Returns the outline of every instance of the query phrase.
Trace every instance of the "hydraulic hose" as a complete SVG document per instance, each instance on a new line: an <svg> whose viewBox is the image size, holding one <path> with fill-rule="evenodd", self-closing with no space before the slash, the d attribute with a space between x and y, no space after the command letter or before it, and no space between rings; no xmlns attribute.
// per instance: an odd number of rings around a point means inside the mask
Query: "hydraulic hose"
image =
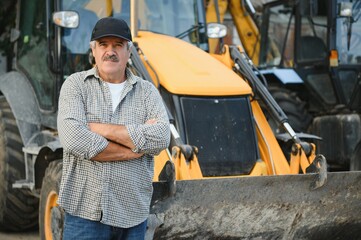
<svg viewBox="0 0 361 240"><path fill-rule="evenodd" d="M250 81L250 85L254 88L255 95L259 97L264 104L265 104L267 109L274 120L285 129L285 131L289 133L292 139L297 143L302 143L292 128L289 123L288 118L284 112L272 96L266 87L255 74L252 68L253 64L249 58L244 54L241 53L238 48L234 46L229 46L231 57L235 64L235 71L242 75L249 81Z"/></svg>

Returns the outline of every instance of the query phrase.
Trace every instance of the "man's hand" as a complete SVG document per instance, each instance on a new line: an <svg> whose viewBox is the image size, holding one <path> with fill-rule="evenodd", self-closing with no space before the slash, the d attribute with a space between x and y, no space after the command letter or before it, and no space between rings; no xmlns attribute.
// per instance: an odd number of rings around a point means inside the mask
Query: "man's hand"
<svg viewBox="0 0 361 240"><path fill-rule="evenodd" d="M157 120L155 119L150 119L146 121L145 124L150 124L150 125L158 123L157 122Z"/></svg>

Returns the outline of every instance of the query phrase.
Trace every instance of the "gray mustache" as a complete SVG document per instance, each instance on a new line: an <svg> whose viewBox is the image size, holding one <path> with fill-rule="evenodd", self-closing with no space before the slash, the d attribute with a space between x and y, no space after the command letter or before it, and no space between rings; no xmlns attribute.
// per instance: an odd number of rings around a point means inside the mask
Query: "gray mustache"
<svg viewBox="0 0 361 240"><path fill-rule="evenodd" d="M107 55L103 57L103 61L107 61L118 62L119 60L119 58L115 55Z"/></svg>

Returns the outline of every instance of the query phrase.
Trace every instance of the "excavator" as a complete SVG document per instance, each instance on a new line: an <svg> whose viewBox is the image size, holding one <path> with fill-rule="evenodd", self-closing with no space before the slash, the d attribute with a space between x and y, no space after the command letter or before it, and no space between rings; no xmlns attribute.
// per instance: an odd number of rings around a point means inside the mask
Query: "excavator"
<svg viewBox="0 0 361 240"><path fill-rule="evenodd" d="M125 19L130 25L134 42L131 59L128 64L133 72L147 81L151 81L159 90L170 119L171 145L155 157L154 191L149 214L146 239L276 239L307 239L354 238L360 234L361 217L358 213L361 207L361 172L327 172L327 163L323 154L317 154L314 143L303 141L293 129L286 115L272 97L262 81L253 71L254 67L248 56L240 46L223 45L220 53L210 55L208 38L224 38L225 28L219 24L207 24L204 0L143 0L133 1L109 0L105 1L93 0L74 1L70 0L27 0L18 2L16 26L11 30L11 40L14 44L14 54L9 69L0 75L0 192L0 231L22 231L35 227L38 218L40 239L61 239L64 212L57 202L62 166L62 147L58 139L56 123L58 94L62 84L71 73L92 67L89 45L91 30L98 19L109 16ZM260 102L293 142L289 157L285 155L261 107Z"/></svg>
<svg viewBox="0 0 361 240"><path fill-rule="evenodd" d="M318 135L322 140L314 140L318 151L323 153L328 161L329 171L361 170L360 156L361 152L360 92L359 84L360 80L361 43L360 39L361 19L361 1L343 0L327 1L323 0L311 1L300 1L286 0L268 1L263 4L261 14L255 11L251 1L230 1L209 1L209 7L207 11L207 22L214 22L227 23L231 29L235 28L233 39L238 39L248 54L267 81L267 86L272 95L289 118L290 123L296 131ZM219 40L215 39L211 42L213 52L219 51ZM283 131L271 122L276 134Z"/></svg>

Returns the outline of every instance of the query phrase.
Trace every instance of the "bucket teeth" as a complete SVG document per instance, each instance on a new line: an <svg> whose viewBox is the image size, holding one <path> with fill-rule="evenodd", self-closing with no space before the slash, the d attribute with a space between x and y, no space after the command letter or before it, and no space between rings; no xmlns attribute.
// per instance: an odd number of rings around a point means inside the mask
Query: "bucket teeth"
<svg viewBox="0 0 361 240"><path fill-rule="evenodd" d="M326 183L327 179L327 165L325 157L322 155L317 155L313 162L312 163L306 170L307 173L316 173L316 175L314 181L311 183L310 188L312 191L321 187Z"/></svg>

